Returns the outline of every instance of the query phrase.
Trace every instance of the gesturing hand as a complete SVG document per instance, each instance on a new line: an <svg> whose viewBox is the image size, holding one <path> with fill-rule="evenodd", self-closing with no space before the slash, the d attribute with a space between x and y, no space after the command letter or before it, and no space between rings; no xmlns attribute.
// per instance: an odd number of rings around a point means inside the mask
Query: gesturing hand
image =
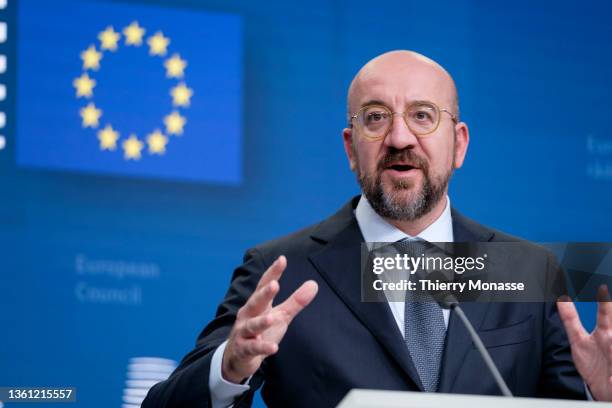
<svg viewBox="0 0 612 408"><path fill-rule="evenodd" d="M222 368L222 374L225 379L238 384L255 373L266 357L277 352L279 344L293 318L313 300L318 290L317 282L307 281L298 288L292 295L279 305L272 307L273 300L280 288L278 281L286 267L287 261L284 256L280 256L266 271L262 276L255 290L243 307L239 309L223 355Z"/></svg>
<svg viewBox="0 0 612 408"><path fill-rule="evenodd" d="M602 401L612 401L612 302L610 302L607 287L601 286L598 292L598 309L596 326L593 332L589 334L582 325L574 304L570 301L561 301L557 302L559 313L568 335L573 359L578 371L589 388L595 399Z"/></svg>

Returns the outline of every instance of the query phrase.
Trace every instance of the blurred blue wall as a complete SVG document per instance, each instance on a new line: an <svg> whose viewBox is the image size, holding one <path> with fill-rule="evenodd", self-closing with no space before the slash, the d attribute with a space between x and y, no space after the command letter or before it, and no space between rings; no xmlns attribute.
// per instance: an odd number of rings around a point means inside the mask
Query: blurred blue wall
<svg viewBox="0 0 612 408"><path fill-rule="evenodd" d="M10 91L1 106L7 113L6 148L0 152L0 345L0 385L77 385L81 407L120 407L128 360L138 356L158 356L179 360L192 346L202 327L210 320L245 249L261 241L282 235L326 217L359 191L342 149L341 130L345 123L345 92L354 73L369 59L385 51L406 47L423 53L442 63L457 80L463 119L471 126L471 143L465 167L456 173L451 186L452 205L483 223L529 239L543 241L611 241L612 169L612 147L610 104L612 44L611 3L604 1L535 2L523 0L506 3L471 1L389 1L377 4L367 1L254 2L250 1L163 1L130 3L147 6L228 12L243 16L243 184L228 186L144 180L17 168L15 161L15 83L20 68L12 64L18 51L16 2L10 2L0 16L9 21L9 41L0 48L9 58L8 72L1 77ZM83 287L121 290L133 297L117 301L86 300L78 294ZM580 305L585 325L593 326L593 305ZM120 269L132 274L119 279Z"/></svg>

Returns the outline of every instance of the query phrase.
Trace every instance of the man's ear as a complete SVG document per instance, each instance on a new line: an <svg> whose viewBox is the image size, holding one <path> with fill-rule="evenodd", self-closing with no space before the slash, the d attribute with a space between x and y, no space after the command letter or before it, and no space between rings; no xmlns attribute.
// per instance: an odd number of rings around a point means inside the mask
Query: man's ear
<svg viewBox="0 0 612 408"><path fill-rule="evenodd" d="M353 142L352 133L353 128L345 128L343 131L343 141L346 155L349 161L349 164L352 171L355 171L356 167L356 160L354 156Z"/></svg>
<svg viewBox="0 0 612 408"><path fill-rule="evenodd" d="M459 122L459 123L455 125L455 150L453 163L453 167L457 169L462 167L467 151L469 143L469 130L467 124L463 122Z"/></svg>

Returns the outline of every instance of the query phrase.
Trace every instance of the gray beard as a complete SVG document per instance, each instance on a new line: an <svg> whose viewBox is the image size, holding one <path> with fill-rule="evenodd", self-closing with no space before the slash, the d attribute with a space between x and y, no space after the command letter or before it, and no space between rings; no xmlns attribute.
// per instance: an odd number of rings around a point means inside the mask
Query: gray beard
<svg viewBox="0 0 612 408"><path fill-rule="evenodd" d="M380 171L375 178L368 174L362 174L358 169L357 174L362 191L372 207L381 217L398 221L413 221L422 217L428 213L443 199L450 179L452 175L452 168L446 174L441 177L433 179L424 171L424 180L422 188L417 190L409 197L405 197L404 192L415 187L411 184L403 181L392 182L391 191L386 194L381 178Z"/></svg>

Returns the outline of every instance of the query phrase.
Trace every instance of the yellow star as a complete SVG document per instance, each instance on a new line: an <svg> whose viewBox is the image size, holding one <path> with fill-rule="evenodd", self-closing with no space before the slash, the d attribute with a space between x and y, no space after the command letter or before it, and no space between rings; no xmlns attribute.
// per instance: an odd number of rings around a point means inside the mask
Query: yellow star
<svg viewBox="0 0 612 408"><path fill-rule="evenodd" d="M139 26L138 22L134 21L128 26L124 28L123 33L125 36L125 44L128 45L138 46L142 45L142 39L145 33L145 29Z"/></svg>
<svg viewBox="0 0 612 408"><path fill-rule="evenodd" d="M120 38L120 34L114 31L113 26L108 26L105 30L99 33L98 38L101 43L101 49L113 51L117 50L118 42Z"/></svg>
<svg viewBox="0 0 612 408"><path fill-rule="evenodd" d="M172 88L170 94L172 97L174 106L183 106L185 107L190 105L190 99L193 94L193 90L187 87L182 81L180 84Z"/></svg>
<svg viewBox="0 0 612 408"><path fill-rule="evenodd" d="M100 61L102 58L102 54L96 50L95 45L90 45L85 51L81 52L80 56L83 61L83 69L89 69L98 70L100 65Z"/></svg>
<svg viewBox="0 0 612 408"><path fill-rule="evenodd" d="M116 150L116 143L119 137L119 133L113 129L108 123L103 130L98 131L97 136L100 142L100 150Z"/></svg>
<svg viewBox="0 0 612 408"><path fill-rule="evenodd" d="M167 71L166 76L169 78L179 78L183 77L184 72L183 72L187 65L187 61L181 59L179 54L175 54L170 58L164 61L164 65Z"/></svg>
<svg viewBox="0 0 612 408"><path fill-rule="evenodd" d="M155 35L148 38L147 42L150 48L149 55L157 55L162 56L166 55L167 49L170 42L169 38L165 37L161 31L157 31Z"/></svg>
<svg viewBox="0 0 612 408"><path fill-rule="evenodd" d="M156 130L147 137L147 142L149 147L148 151L152 154L164 154L166 145L168 143L168 139L162 134L160 130Z"/></svg>
<svg viewBox="0 0 612 408"><path fill-rule="evenodd" d="M102 115L102 111L96 108L94 104L90 102L85 108L80 108L80 115L82 118L82 127L90 127L94 128L98 127L99 123L99 119Z"/></svg>
<svg viewBox="0 0 612 408"><path fill-rule="evenodd" d="M141 157L141 151L144 145L133 133L129 138L122 143L122 146L124 150L124 158L127 160L139 160Z"/></svg>
<svg viewBox="0 0 612 408"><path fill-rule="evenodd" d="M173 111L171 114L164 117L164 123L166 127L166 131L168 134L181 135L183 132L183 128L186 123L186 118L180 115L177 111Z"/></svg>
<svg viewBox="0 0 612 408"><path fill-rule="evenodd" d="M93 96L93 89L96 85L96 81L90 78L87 73L83 73L81 76L73 80L73 85L76 89L77 97L85 97L89 98Z"/></svg>

